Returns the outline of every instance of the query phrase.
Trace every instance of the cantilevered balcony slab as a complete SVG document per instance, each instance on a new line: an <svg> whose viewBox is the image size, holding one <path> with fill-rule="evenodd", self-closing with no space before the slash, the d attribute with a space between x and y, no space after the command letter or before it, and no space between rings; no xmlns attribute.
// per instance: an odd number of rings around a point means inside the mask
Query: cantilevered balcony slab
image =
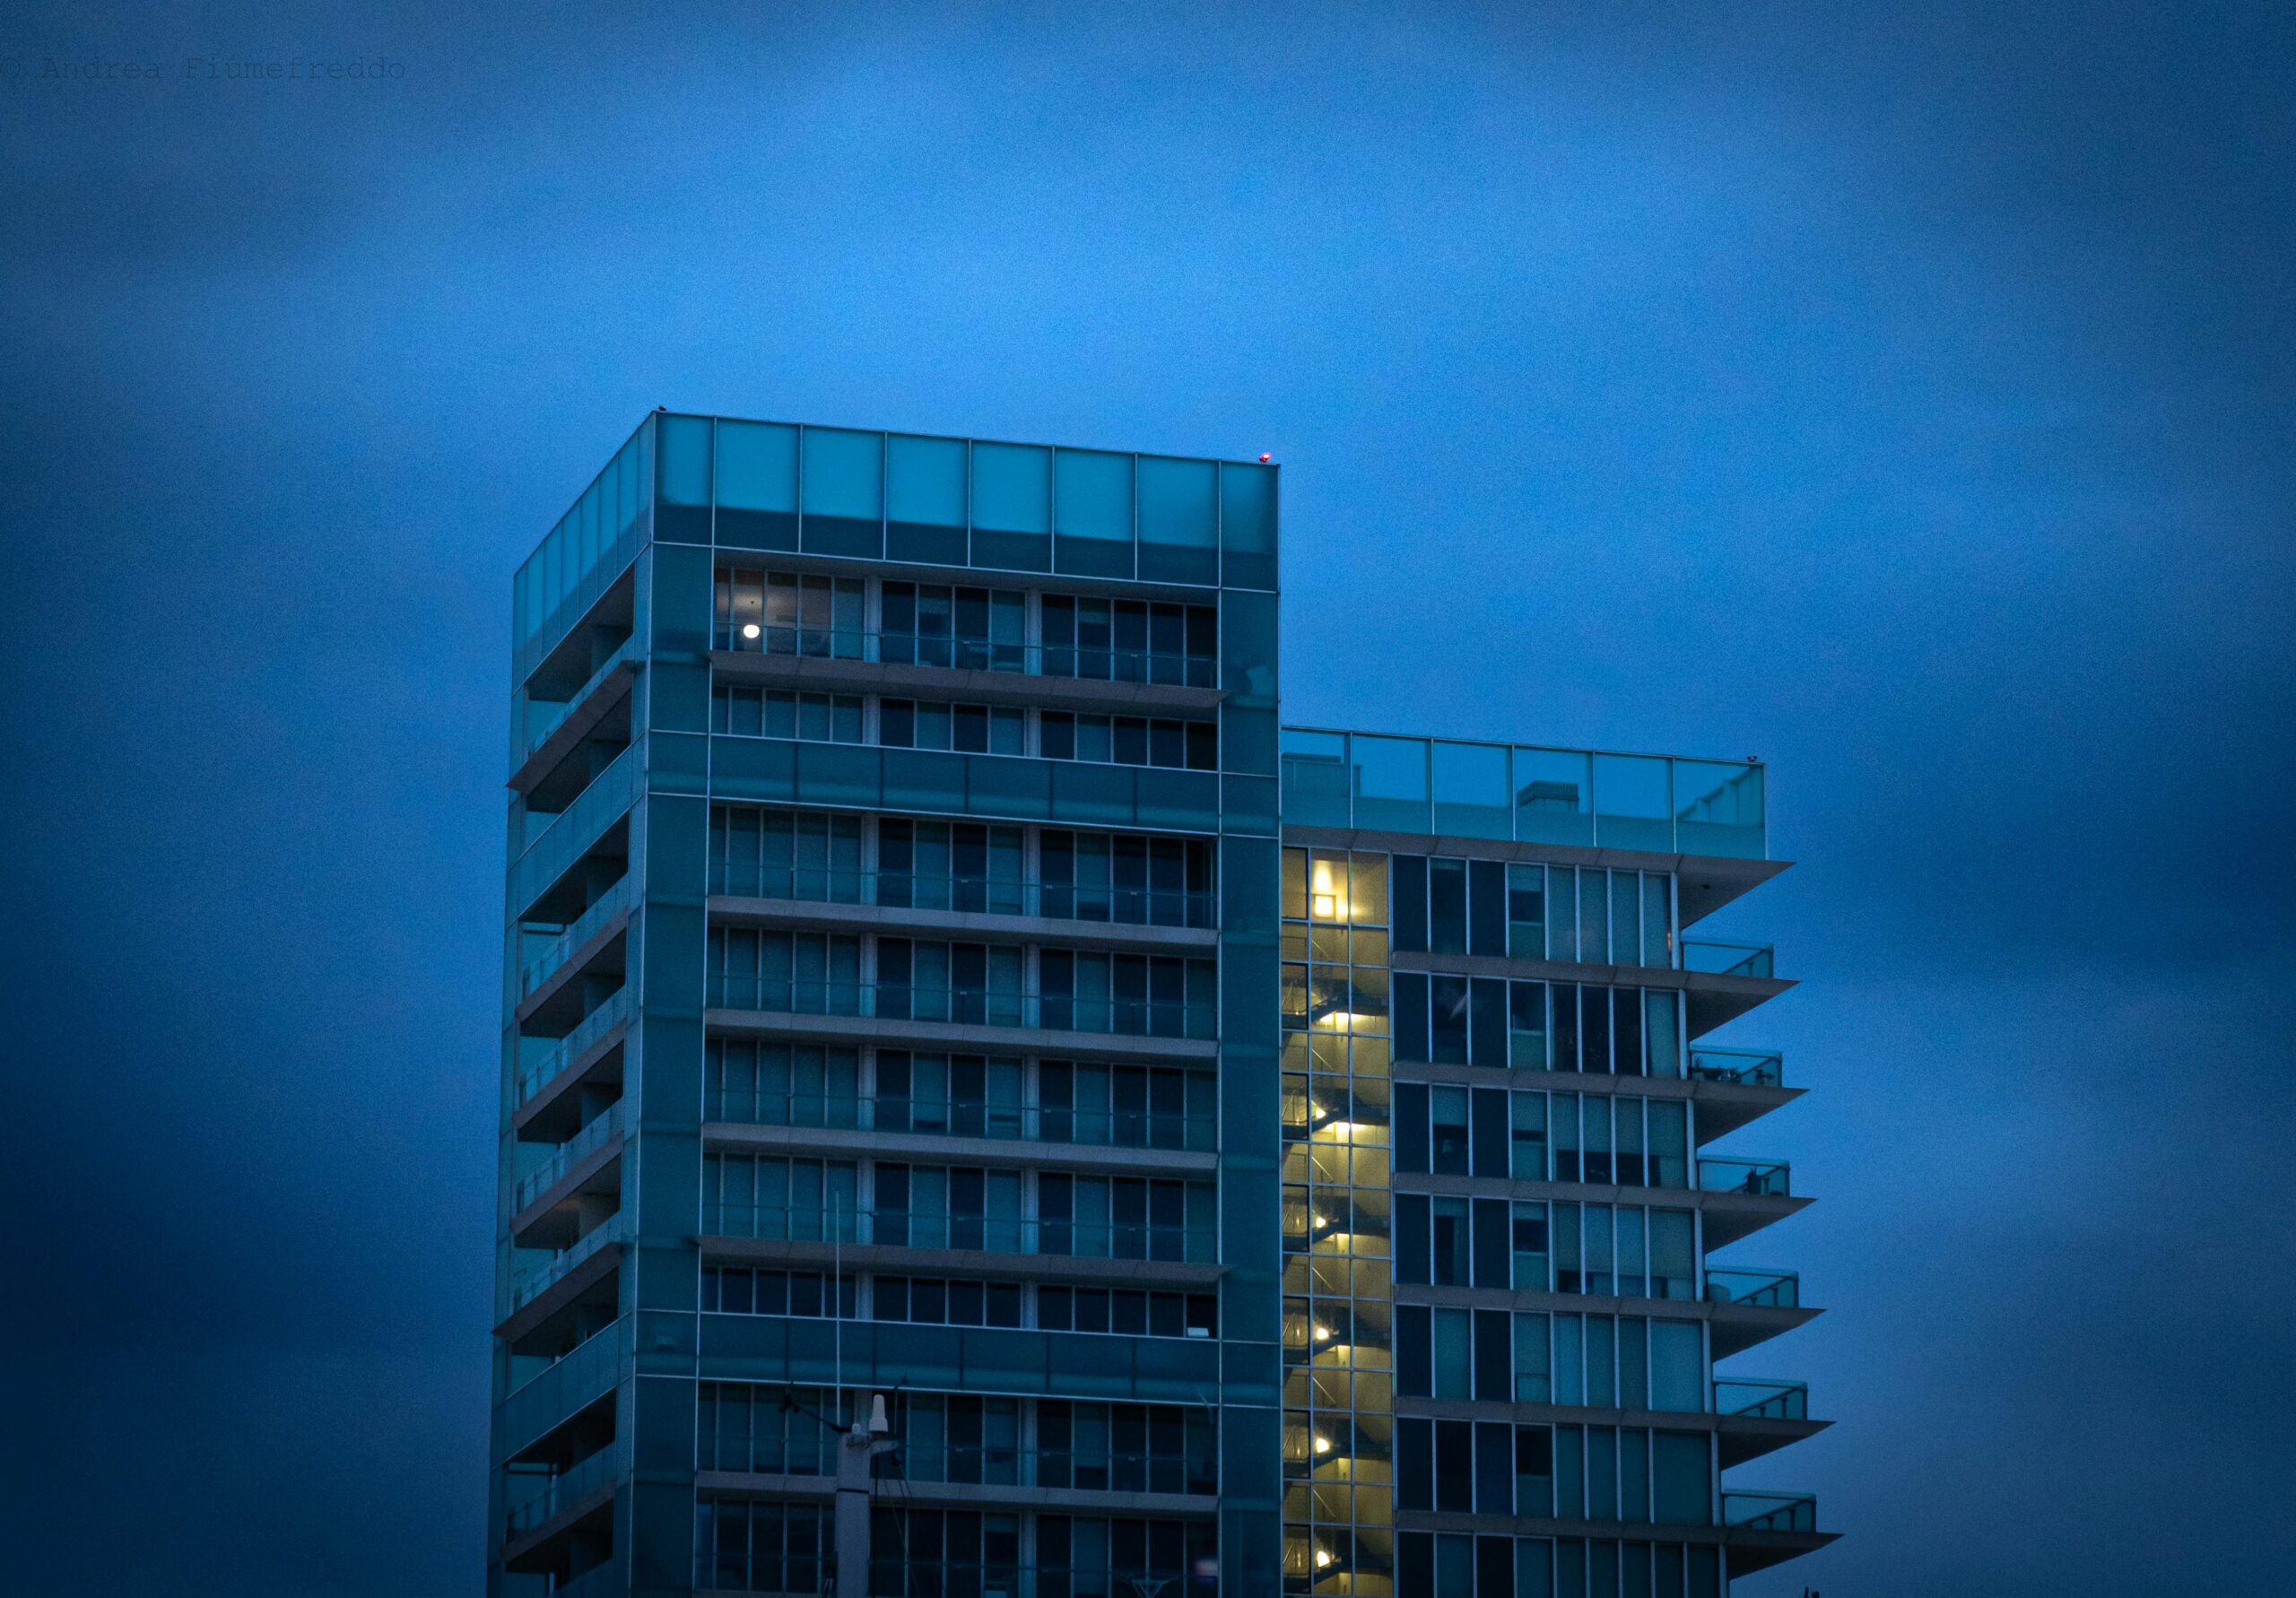
<svg viewBox="0 0 2296 1598"><path fill-rule="evenodd" d="M1823 1547L1837 1540L1840 1533L1823 1532L1778 1532L1735 1526L1569 1519L1544 1516L1509 1516L1396 1509L1394 1518L1396 1529L1511 1536L1562 1537L1613 1541L1674 1542L1719 1548L1726 1550L1729 1572L1734 1578Z"/></svg>
<svg viewBox="0 0 2296 1598"><path fill-rule="evenodd" d="M1010 1280L1206 1288L1219 1281L1224 1268L1212 1263L1125 1259L821 1241L754 1238L703 1234L694 1239L712 1262L802 1264L858 1271L996 1281Z"/></svg>
<svg viewBox="0 0 2296 1598"><path fill-rule="evenodd" d="M1210 1177L1217 1172L1218 1155L1210 1151L1063 1142L1025 1138L1006 1139L887 1131L804 1127L713 1121L701 1127L705 1144L711 1149L828 1153L928 1163L957 1161L972 1166Z"/></svg>
<svg viewBox="0 0 2296 1598"><path fill-rule="evenodd" d="M604 1180L625 1150L626 1134L619 1130L570 1164L564 1172L512 1217L508 1229L513 1240L519 1239L562 1205L585 1194L620 1189L618 1178L610 1184ZM521 1242L520 1246L535 1246Z"/></svg>
<svg viewBox="0 0 2296 1598"><path fill-rule="evenodd" d="M1551 1091L1601 1097L1617 1095L1693 1102L1698 1107L1695 1133L1701 1146L1804 1096L1805 1089L1711 1082L1692 1079L1573 1072L1531 1073L1517 1069L1500 1082L1491 1069L1463 1064L1396 1061L1392 1068L1395 1081L1484 1088L1536 1086Z"/></svg>
<svg viewBox="0 0 2296 1598"><path fill-rule="evenodd" d="M1220 690L1172 684L1118 682L961 667L876 662L846 658L720 649L709 655L717 681L824 691L874 693L900 698L1065 708L1112 714L1206 714L1215 709L1224 696Z"/></svg>
<svg viewBox="0 0 2296 1598"><path fill-rule="evenodd" d="M622 1240L609 1240L553 1282L496 1324L493 1334L504 1342L517 1343L563 1308L581 1298L587 1290L619 1268L625 1246Z"/></svg>
<svg viewBox="0 0 2296 1598"><path fill-rule="evenodd" d="M1519 1290L1399 1284L1395 1290L1396 1302L1452 1307L1522 1310L1552 1314L1646 1316L1653 1319L1708 1323L1714 1359L1724 1359L1807 1324L1823 1311L1817 1307L1766 1306L1692 1299L1657 1299L1526 1290Z"/></svg>
<svg viewBox="0 0 2296 1598"><path fill-rule="evenodd" d="M861 1016L712 1009L705 1012L706 1028L714 1035L834 1042L865 1042L898 1047L944 1048L954 1051L997 1054L1022 1051L1051 1057L1153 1063L1217 1060L1218 1045L1211 1040L1161 1037L1145 1037L953 1022L909 1020Z"/></svg>
<svg viewBox="0 0 2296 1598"><path fill-rule="evenodd" d="M1488 1421L1505 1419L1526 1423L1626 1426L1714 1433L1718 1437L1721 1468L1726 1469L1817 1434L1831 1426L1831 1420L1768 1419L1712 1412L1531 1403L1511 1403L1398 1396L1394 1403L1397 1416Z"/></svg>
<svg viewBox="0 0 2296 1598"><path fill-rule="evenodd" d="M914 934L965 940L1013 943L1049 943L1059 947L1118 951L1197 951L1215 949L1219 934L1213 929L1077 920L1036 916L715 895L708 902L714 925L762 925L846 933Z"/></svg>
<svg viewBox="0 0 2296 1598"><path fill-rule="evenodd" d="M1465 1198L1503 1196L1525 1200L1597 1204L1647 1204L1663 1208L1697 1210L1703 1213L1705 1246L1720 1247L1805 1209L1813 1201L1802 1197L1678 1187L1663 1187L1559 1181L1505 1180L1450 1175L1397 1172L1392 1180L1396 1193L1421 1193Z"/></svg>
<svg viewBox="0 0 2296 1598"><path fill-rule="evenodd" d="M1023 1484L978 1484L897 1480L882 1482L881 1491L905 1506L977 1509L1031 1509L1047 1513L1210 1518L1217 1515L1219 1501L1215 1495L1087 1490ZM709 1471L696 1472L695 1488L701 1492L828 1503L835 1494L834 1476Z"/></svg>
<svg viewBox="0 0 2296 1598"><path fill-rule="evenodd" d="M1518 959L1500 957L1396 951L1391 959L1395 969L1447 974L1683 991L1686 997L1689 1037L1698 1038L1796 986L1792 979L1718 975L1664 967Z"/></svg>
<svg viewBox="0 0 2296 1598"><path fill-rule="evenodd" d="M625 906L575 949L517 1005L513 1020L521 1026L548 1007L572 983L591 973L602 958L611 952L613 957L600 970L618 975L622 969L622 952L617 943L627 931L632 907Z"/></svg>
<svg viewBox="0 0 2296 1598"><path fill-rule="evenodd" d="M1788 869L1793 863L1548 843L1286 824L1282 830L1283 843L1293 847L1502 861L1516 861L1671 873L1677 875L1682 924L1685 928Z"/></svg>
<svg viewBox="0 0 2296 1598"><path fill-rule="evenodd" d="M615 663L519 766L506 786L521 794L531 791L610 716L629 699L639 663L626 658Z"/></svg>

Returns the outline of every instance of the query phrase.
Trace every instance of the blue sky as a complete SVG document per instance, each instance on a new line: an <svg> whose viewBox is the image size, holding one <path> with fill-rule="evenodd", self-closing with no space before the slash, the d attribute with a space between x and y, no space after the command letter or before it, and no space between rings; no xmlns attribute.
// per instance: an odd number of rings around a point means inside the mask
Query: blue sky
<svg viewBox="0 0 2296 1598"><path fill-rule="evenodd" d="M4 1203L15 1244L21 1478L0 1507L28 1591L251 1595L474 1592L481 1557L509 573L645 410L685 409L1283 461L1287 720L1769 759L1776 852L1803 864L1714 925L1777 942L1801 989L1718 1038L1779 1046L1811 1097L1734 1142L1789 1155L1817 1207L1737 1252L1794 1266L1831 1313L1748 1368L1808 1380L1835 1429L1766 1463L1769 1482L1813 1488L1843 1543L1740 1589L1888 1595L2268 1592L2296 1550L2290 1467L2292 1007L2296 400L2296 25L2283 8L1997 4L1065 7L311 8L84 6L0 28L0 253L8 805ZM181 74L203 57L393 61L381 80L222 83ZM48 78L48 61L152 60L157 82Z"/></svg>

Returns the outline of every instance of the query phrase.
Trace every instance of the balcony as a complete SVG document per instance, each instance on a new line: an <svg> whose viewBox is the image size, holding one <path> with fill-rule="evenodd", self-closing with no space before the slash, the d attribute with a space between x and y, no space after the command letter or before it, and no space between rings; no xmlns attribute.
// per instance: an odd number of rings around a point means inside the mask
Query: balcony
<svg viewBox="0 0 2296 1598"><path fill-rule="evenodd" d="M808 1244L829 1244L1120 1261L1209 1264L1215 1258L1215 1238L1211 1231L1181 1225L1134 1221L1100 1222L954 1215L904 1211L863 1210L858 1212L786 1206L706 1203L702 1228L705 1236Z"/></svg>
<svg viewBox="0 0 2296 1598"><path fill-rule="evenodd" d="M545 1162L518 1180L514 1188L512 1209L514 1214L521 1212L559 1182L576 1163L622 1133L623 1124L622 1105L619 1100L594 1118L573 1137L559 1146Z"/></svg>
<svg viewBox="0 0 2296 1598"><path fill-rule="evenodd" d="M1805 1421L1809 1419L1806 1383L1740 1379L1717 1380L1713 1384L1714 1410L1719 1416L1778 1420Z"/></svg>
<svg viewBox="0 0 2296 1598"><path fill-rule="evenodd" d="M1775 873L1766 865L1765 768L1754 761L1720 761L1371 734L1286 726L1281 733L1282 814L1286 826L1526 842L1704 857L1711 864L1684 876L1683 911L1685 925Z"/></svg>
<svg viewBox="0 0 2296 1598"><path fill-rule="evenodd" d="M718 624L712 642L715 649L742 653L1126 683L1208 689L1216 687L1217 660L1212 656L1157 650L1040 644L868 629L847 629L726 620Z"/></svg>
<svg viewBox="0 0 2296 1598"><path fill-rule="evenodd" d="M1782 1055L1777 1052L1727 1049L1693 1046L1689 1052L1688 1077L1693 1081L1726 1085L1782 1088Z"/></svg>
<svg viewBox="0 0 2296 1598"><path fill-rule="evenodd" d="M539 1481L539 1488L509 1507L505 1519L505 1540L515 1540L539 1528L601 1489L611 1487L621 1473L619 1448L611 1443L565 1470L546 1476L525 1474L513 1468L507 1479L514 1493L518 1483Z"/></svg>
<svg viewBox="0 0 2296 1598"><path fill-rule="evenodd" d="M1721 1495L1722 1522L1726 1526L1762 1532L1815 1533L1815 1495L1805 1492L1725 1490Z"/></svg>
<svg viewBox="0 0 2296 1598"><path fill-rule="evenodd" d="M547 940L537 948L530 948L521 965L517 998L521 1002L534 994L584 944L632 906L635 897L631 878L621 878L572 921L554 929L527 922L520 929L526 938L542 937Z"/></svg>
<svg viewBox="0 0 2296 1598"><path fill-rule="evenodd" d="M768 1094L762 1088L745 1094L712 1087L706 1094L705 1120L749 1125L1047 1142L1078 1146L1208 1152L1217 1150L1217 1129L1214 1116L1124 1109L1100 1110L928 1098L873 1099L852 1096Z"/></svg>
<svg viewBox="0 0 2296 1598"><path fill-rule="evenodd" d="M1774 1270L1737 1267L1709 1269L1706 1273L1706 1298L1709 1303L1761 1308L1799 1309L1800 1306L1798 1272Z"/></svg>
<svg viewBox="0 0 2296 1598"><path fill-rule="evenodd" d="M630 1019L631 990L625 986L603 1002L551 1047L548 1053L520 1069L514 1089L514 1107L524 1107L593 1047Z"/></svg>
<svg viewBox="0 0 2296 1598"><path fill-rule="evenodd" d="M1775 1198L1790 1197L1790 1162L1781 1160L1711 1156L1698 1159L1698 1187L1703 1192Z"/></svg>
<svg viewBox="0 0 2296 1598"><path fill-rule="evenodd" d="M1687 972L1714 976L1775 980L1774 945L1685 938L1680 941L1681 968Z"/></svg>
<svg viewBox="0 0 2296 1598"><path fill-rule="evenodd" d="M1024 916L1115 925L1150 926L1210 931L1216 927L1217 897L1209 890L1143 887L1092 887L1021 879L911 873L718 862L711 867L710 891L714 895L804 902L913 909L959 914Z"/></svg>
<svg viewBox="0 0 2296 1598"><path fill-rule="evenodd" d="M581 685L561 700L526 699L526 742L518 755L523 766L578 711L594 719L598 708L591 700L613 675L639 659L639 640L625 638L619 648L606 657Z"/></svg>
<svg viewBox="0 0 2296 1598"><path fill-rule="evenodd" d="M709 977L709 1003L712 1008L774 1013L1047 1030L1096 1035L1210 1041L1217 1038L1217 1005L1208 1001L1115 999L917 987L892 984L821 982L713 971Z"/></svg>
<svg viewBox="0 0 2296 1598"><path fill-rule="evenodd" d="M596 1227L566 1247L512 1278L510 1308L514 1314L568 1277L574 1270L608 1246L625 1241L629 1234L629 1221L618 1213Z"/></svg>

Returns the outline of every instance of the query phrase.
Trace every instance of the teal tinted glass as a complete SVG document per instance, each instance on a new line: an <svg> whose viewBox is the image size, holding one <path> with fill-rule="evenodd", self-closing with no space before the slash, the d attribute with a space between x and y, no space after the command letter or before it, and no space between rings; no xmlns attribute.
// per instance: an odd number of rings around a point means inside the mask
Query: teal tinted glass
<svg viewBox="0 0 2296 1598"><path fill-rule="evenodd" d="M1222 584L1231 586L1273 589L1276 586L1277 519L1277 476L1273 466L1225 463L1219 465Z"/></svg>
<svg viewBox="0 0 2296 1598"><path fill-rule="evenodd" d="M1594 756L1594 795L1596 814L1596 840L1604 847L1668 852L1674 848L1668 763L1664 757L1599 754Z"/></svg>
<svg viewBox="0 0 2296 1598"><path fill-rule="evenodd" d="M1513 782L1516 838L1520 840L1572 844L1593 843L1590 757L1584 751L1517 747L1513 751Z"/></svg>
<svg viewBox="0 0 2296 1598"><path fill-rule="evenodd" d="M1511 837L1511 811L1509 785L1509 751L1504 746L1437 742L1431 746L1435 833L1501 839Z"/></svg>
<svg viewBox="0 0 2296 1598"><path fill-rule="evenodd" d="M712 421L706 418L665 414L658 417L658 463L657 477L661 505L703 508L710 503L712 477L711 446Z"/></svg>
<svg viewBox="0 0 2296 1598"><path fill-rule="evenodd" d="M1355 784L1354 825L1360 828L1424 833L1432 830L1429 797L1428 748L1426 740L1354 734L1350 738Z"/></svg>
<svg viewBox="0 0 2296 1598"><path fill-rule="evenodd" d="M981 443L973 447L972 519L976 526L992 531L1040 534L1049 531L1048 450L1033 447Z"/></svg>
<svg viewBox="0 0 2296 1598"><path fill-rule="evenodd" d="M822 516L875 522L881 515L882 434L806 427L802 433L802 474L803 512L808 517Z"/></svg>
<svg viewBox="0 0 2296 1598"><path fill-rule="evenodd" d="M796 507L796 429L787 426L729 421L719 423L717 445L717 500L721 508L786 514L795 513Z"/></svg>
<svg viewBox="0 0 2296 1598"><path fill-rule="evenodd" d="M1139 577L1144 580L1215 584L1219 579L1218 537L1218 468L1211 462L1144 456L1137 461L1136 480Z"/></svg>
<svg viewBox="0 0 2296 1598"><path fill-rule="evenodd" d="M1125 578L1132 577L1132 459L1129 456L1063 449L1055 456L1056 570L1086 575Z"/></svg>
<svg viewBox="0 0 2296 1598"><path fill-rule="evenodd" d="M1682 760L1674 761L1673 803L1680 852L1760 859L1766 855L1765 769L1758 764Z"/></svg>
<svg viewBox="0 0 2296 1598"><path fill-rule="evenodd" d="M1291 825L1346 827L1352 824L1346 734L1283 729L1280 734L1283 821Z"/></svg>
<svg viewBox="0 0 2296 1598"><path fill-rule="evenodd" d="M962 527L966 521L966 447L961 440L893 435L887 441L886 515L891 521Z"/></svg>

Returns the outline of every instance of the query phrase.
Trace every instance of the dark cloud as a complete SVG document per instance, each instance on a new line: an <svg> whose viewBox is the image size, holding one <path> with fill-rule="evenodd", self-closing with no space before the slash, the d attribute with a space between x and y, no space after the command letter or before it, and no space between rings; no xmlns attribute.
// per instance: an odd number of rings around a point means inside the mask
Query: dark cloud
<svg viewBox="0 0 2296 1598"><path fill-rule="evenodd" d="M1738 1141L1791 1155L1818 1207L1741 1251L1802 1268L1828 1317L1754 1357L1841 1424L1768 1466L1852 1536L1748 1593L2262 1592L2293 1555L2274 1376L2296 1351L2280 1151L2293 1111L2289 1060L2296 473L2291 22L2275 7L1766 4L1084 14L732 7L512 13L116 10L25 19L0 56L404 56L404 79L363 85L0 82L1 437L9 837L0 957L13 976L0 1200L17 1243L18 1453L42 1466L0 1512L25 1591L334 1594L475 1591L483 1518L509 573L598 463L653 404L1281 458L1286 472L1290 718L1770 758L1784 880L1727 913L1807 984L1739 1027L1819 1091Z"/></svg>

